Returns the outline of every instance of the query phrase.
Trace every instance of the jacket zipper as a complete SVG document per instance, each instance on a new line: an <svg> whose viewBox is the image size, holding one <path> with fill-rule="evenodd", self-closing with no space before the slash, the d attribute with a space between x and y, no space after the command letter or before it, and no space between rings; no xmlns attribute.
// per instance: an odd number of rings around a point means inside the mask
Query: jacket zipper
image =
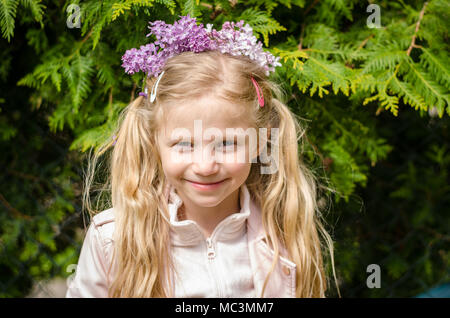
<svg viewBox="0 0 450 318"><path fill-rule="evenodd" d="M215 258L215 251L212 244L211 238L210 237L206 239L207 247L207 254L208 258L210 261Z"/></svg>
<svg viewBox="0 0 450 318"><path fill-rule="evenodd" d="M218 262L214 262L215 256L216 258L216 253L213 245L211 237L210 237L206 239L207 249L207 255L212 274L214 279L216 283L218 296L219 298L223 297L222 286L220 276L216 269L217 265L214 265Z"/></svg>
<svg viewBox="0 0 450 318"><path fill-rule="evenodd" d="M224 289L220 276L221 273L217 273L217 267L219 264L218 262L214 262L214 260L216 256L216 252L213 245L212 240L215 236L216 232L222 227L225 225L224 220L221 221L219 225L215 228L211 235L206 240L207 250L208 264L210 268L217 287L218 298L223 298L224 296Z"/></svg>

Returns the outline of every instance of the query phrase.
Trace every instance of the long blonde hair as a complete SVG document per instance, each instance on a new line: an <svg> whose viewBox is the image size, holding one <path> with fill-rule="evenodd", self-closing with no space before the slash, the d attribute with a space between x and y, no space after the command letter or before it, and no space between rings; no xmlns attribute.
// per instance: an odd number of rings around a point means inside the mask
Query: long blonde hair
<svg viewBox="0 0 450 318"><path fill-rule="evenodd" d="M90 194L98 160L112 148L112 153L107 160L110 177L101 192L110 192L115 215L114 254L113 260L116 274L109 287L109 297L172 297L172 280L173 263L170 256L170 227L168 223L168 207L164 193L166 186L157 144L157 132L163 121L164 109L181 101L200 97L207 91L233 103L242 105L242 109L257 127L278 128L279 161L277 172L270 174L260 174L261 162L253 163L246 184L253 200L260 206L267 242L274 250L272 269L267 275L261 295L263 297L268 279L275 267L282 245L290 258L297 266L296 279L296 297L325 297L328 281L324 268L323 252L329 252L334 277L333 241L325 229L320 211L317 204L317 182L314 175L301 160L298 144L305 132L283 101L283 92L280 86L268 80L263 69L244 56L233 56L215 51L198 53L185 52L169 59L164 67L165 73L159 83L156 99L154 103L140 96L125 108L118 122L114 148L112 142L107 142L96 150L89 164L83 196L83 205L93 215L100 211L91 207ZM250 79L252 75L263 91L266 106L259 108L256 91ZM151 77L146 83L149 93L156 79ZM272 147L268 141L268 151Z"/></svg>

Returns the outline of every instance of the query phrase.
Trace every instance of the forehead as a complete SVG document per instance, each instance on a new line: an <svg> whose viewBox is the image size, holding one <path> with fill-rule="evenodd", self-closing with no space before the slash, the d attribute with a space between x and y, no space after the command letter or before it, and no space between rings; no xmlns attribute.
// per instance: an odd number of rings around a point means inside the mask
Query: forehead
<svg viewBox="0 0 450 318"><path fill-rule="evenodd" d="M227 128L244 128L251 127L249 117L244 105L239 105L231 103L223 99L207 96L194 100L195 101L184 102L177 105L169 105L164 109L163 124L160 133L163 137L170 138L172 131L176 129L183 128L187 129L192 132L199 127L200 122L202 129L212 128L216 128L223 131Z"/></svg>

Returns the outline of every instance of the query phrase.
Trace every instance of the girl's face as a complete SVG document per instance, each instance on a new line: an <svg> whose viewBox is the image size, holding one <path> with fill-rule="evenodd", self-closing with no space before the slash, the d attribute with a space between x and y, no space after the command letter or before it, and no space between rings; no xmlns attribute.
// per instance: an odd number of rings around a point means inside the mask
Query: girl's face
<svg viewBox="0 0 450 318"><path fill-rule="evenodd" d="M218 205L236 191L246 180L249 174L251 166L251 158L256 157L255 152L257 147L255 138L246 138L246 134L250 136L256 130L249 126L244 115L235 115L243 109L215 97L205 96L197 100L172 107L168 112L158 136L158 142L164 173L170 184L174 186L183 201L189 200L192 206L205 207L214 207Z"/></svg>

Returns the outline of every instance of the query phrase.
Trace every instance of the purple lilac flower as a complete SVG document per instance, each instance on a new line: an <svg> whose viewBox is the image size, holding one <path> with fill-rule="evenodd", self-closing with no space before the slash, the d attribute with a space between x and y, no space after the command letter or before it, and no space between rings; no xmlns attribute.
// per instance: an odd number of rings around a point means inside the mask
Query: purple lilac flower
<svg viewBox="0 0 450 318"><path fill-rule="evenodd" d="M275 57L271 54L263 50L262 43L253 35L253 31L249 24L244 25L244 21L242 20L237 23L227 21L223 25L221 31L212 30L211 32L217 43L217 49L224 53L228 53L232 55L243 55L247 56L252 60L253 60L266 70L266 75L269 75L270 71L274 71L276 66L282 66L279 62L279 57Z"/></svg>
<svg viewBox="0 0 450 318"><path fill-rule="evenodd" d="M153 34L156 38L156 42L141 46L139 50L135 48L126 51L122 58L124 68L126 73L131 74L141 71L148 74L146 76L158 76L164 66L167 59L182 52L191 51L196 53L211 50L216 50L234 55L245 55L256 62L266 70L266 76L270 71L274 71L276 66L282 66L279 62L279 58L263 50L261 41L260 43L253 34L252 28L242 20L237 23L227 21L223 24L221 32L212 28L212 24L208 24L206 28L201 24L197 26L196 19L188 16L180 16L180 19L172 24L167 24L163 21L158 20L150 23L150 32L147 37Z"/></svg>

